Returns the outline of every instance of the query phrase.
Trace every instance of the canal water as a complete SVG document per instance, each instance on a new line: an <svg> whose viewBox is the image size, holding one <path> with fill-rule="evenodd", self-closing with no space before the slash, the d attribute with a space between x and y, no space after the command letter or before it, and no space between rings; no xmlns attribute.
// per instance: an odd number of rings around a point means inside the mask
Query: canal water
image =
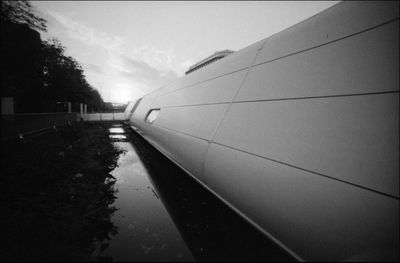
<svg viewBox="0 0 400 263"><path fill-rule="evenodd" d="M113 236L101 255L116 261L242 261L294 261L294 259L232 210L157 150L126 124L114 124L109 130L109 135L114 142L115 146L123 149L126 153L121 154L118 161L118 167L113 170L112 175L117 179L114 185L116 192L116 199L113 205L118 209L111 218L112 224L118 228L117 234Z"/></svg>
<svg viewBox="0 0 400 263"><path fill-rule="evenodd" d="M117 168L113 170L111 174L116 178L115 187L117 191L114 206L118 209L114 214L111 220L118 229L118 233L112 238L107 249L101 254L110 256L116 261L195 261L191 253L161 200L160 197L152 183L148 172L139 157L133 145L127 140L124 129L121 125L114 125L109 131L116 147L123 149L124 153L120 155Z"/></svg>

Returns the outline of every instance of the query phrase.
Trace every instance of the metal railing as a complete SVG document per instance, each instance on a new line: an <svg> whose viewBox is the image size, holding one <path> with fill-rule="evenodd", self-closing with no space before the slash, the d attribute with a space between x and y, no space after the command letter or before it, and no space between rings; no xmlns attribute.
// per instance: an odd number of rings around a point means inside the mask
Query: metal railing
<svg viewBox="0 0 400 263"><path fill-rule="evenodd" d="M2 115L1 120L1 139L6 140L27 135L44 131L52 128L79 120L79 113L68 113L62 112L60 113L28 113L22 114Z"/></svg>

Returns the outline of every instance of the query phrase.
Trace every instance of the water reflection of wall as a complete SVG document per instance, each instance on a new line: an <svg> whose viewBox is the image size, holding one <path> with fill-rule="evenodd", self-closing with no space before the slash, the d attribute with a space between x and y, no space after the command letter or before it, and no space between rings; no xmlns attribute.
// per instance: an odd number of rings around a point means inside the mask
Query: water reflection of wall
<svg viewBox="0 0 400 263"><path fill-rule="evenodd" d="M294 260L289 255L247 223L229 208L201 186L136 133L132 132L131 136L134 144L148 171L152 181L163 202L195 258L200 261L215 260L260 260L265 261Z"/></svg>
<svg viewBox="0 0 400 263"><path fill-rule="evenodd" d="M115 178L116 200L114 204L117 210L113 215L111 220L118 228L118 234L111 239L101 255L111 258L117 261L152 262L161 260L174 262L179 261L192 262L194 260L180 233L160 199L149 179L148 173L133 146L127 139L124 130L121 126L114 125L109 130L109 135L117 148L124 150L124 153L119 156L118 165L111 173Z"/></svg>

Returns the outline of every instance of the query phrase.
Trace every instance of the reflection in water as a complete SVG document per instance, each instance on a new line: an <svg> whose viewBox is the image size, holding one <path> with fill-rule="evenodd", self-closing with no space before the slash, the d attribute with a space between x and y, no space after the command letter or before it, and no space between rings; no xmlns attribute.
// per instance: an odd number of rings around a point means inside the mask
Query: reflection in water
<svg viewBox="0 0 400 263"><path fill-rule="evenodd" d="M135 150L129 142L114 142L116 146L126 151L118 161L119 166L111 172L116 179L115 187L118 191L116 195L117 198L114 204L118 211L115 212L111 220L118 228L118 234L110 241L110 245L104 250L103 255L107 255L118 261L194 261L194 260L182 237L161 201L157 192L150 181L147 171L138 156ZM110 132L115 130L111 127Z"/></svg>
<svg viewBox="0 0 400 263"><path fill-rule="evenodd" d="M146 166L156 190L181 233L196 260L201 261L296 261L293 258L240 217L182 170L175 165L135 132L130 130L129 138L135 146Z"/></svg>
<svg viewBox="0 0 400 263"><path fill-rule="evenodd" d="M208 191L201 186L135 132L128 127L124 127L128 141L116 141L115 145L126 150L126 154L120 156L119 165L112 173L117 180L115 185L118 190L115 206L119 209L113 216L112 220L119 230L118 234L112 239L108 248L104 251L103 255L108 255L119 261L269 261L294 261L294 259L250 225ZM134 149L130 142L134 144Z"/></svg>
<svg viewBox="0 0 400 263"><path fill-rule="evenodd" d="M108 136L110 137L110 138L114 140L123 140L128 138L124 135L120 134L112 134Z"/></svg>
<svg viewBox="0 0 400 263"><path fill-rule="evenodd" d="M2 227L1 236L0 261L92 261L105 259L92 253L98 243L103 246L107 240L117 233L117 229L109 219L115 210L112 204L115 200L114 183L109 173L116 165L120 151L116 150L106 136L105 130L105 124L97 124L78 122L70 126L60 128L57 132L50 132L41 136L28 138L24 141L10 141L2 144L0 156L1 162L2 182L1 195L5 198L1 203L1 221Z"/></svg>
<svg viewBox="0 0 400 263"><path fill-rule="evenodd" d="M113 128L110 128L109 131L111 133L123 134L124 132L123 128L121 128L113 126Z"/></svg>

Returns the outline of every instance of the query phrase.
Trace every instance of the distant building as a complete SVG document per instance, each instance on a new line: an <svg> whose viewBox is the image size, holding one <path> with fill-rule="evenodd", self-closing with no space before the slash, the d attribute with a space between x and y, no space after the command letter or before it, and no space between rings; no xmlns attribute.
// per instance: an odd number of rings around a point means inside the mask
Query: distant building
<svg viewBox="0 0 400 263"><path fill-rule="evenodd" d="M206 58L191 66L188 71L185 72L185 74L188 74L207 65L225 57L233 53L234 53L234 51L228 50L221 50L223 51L218 51L216 52L212 55Z"/></svg>

